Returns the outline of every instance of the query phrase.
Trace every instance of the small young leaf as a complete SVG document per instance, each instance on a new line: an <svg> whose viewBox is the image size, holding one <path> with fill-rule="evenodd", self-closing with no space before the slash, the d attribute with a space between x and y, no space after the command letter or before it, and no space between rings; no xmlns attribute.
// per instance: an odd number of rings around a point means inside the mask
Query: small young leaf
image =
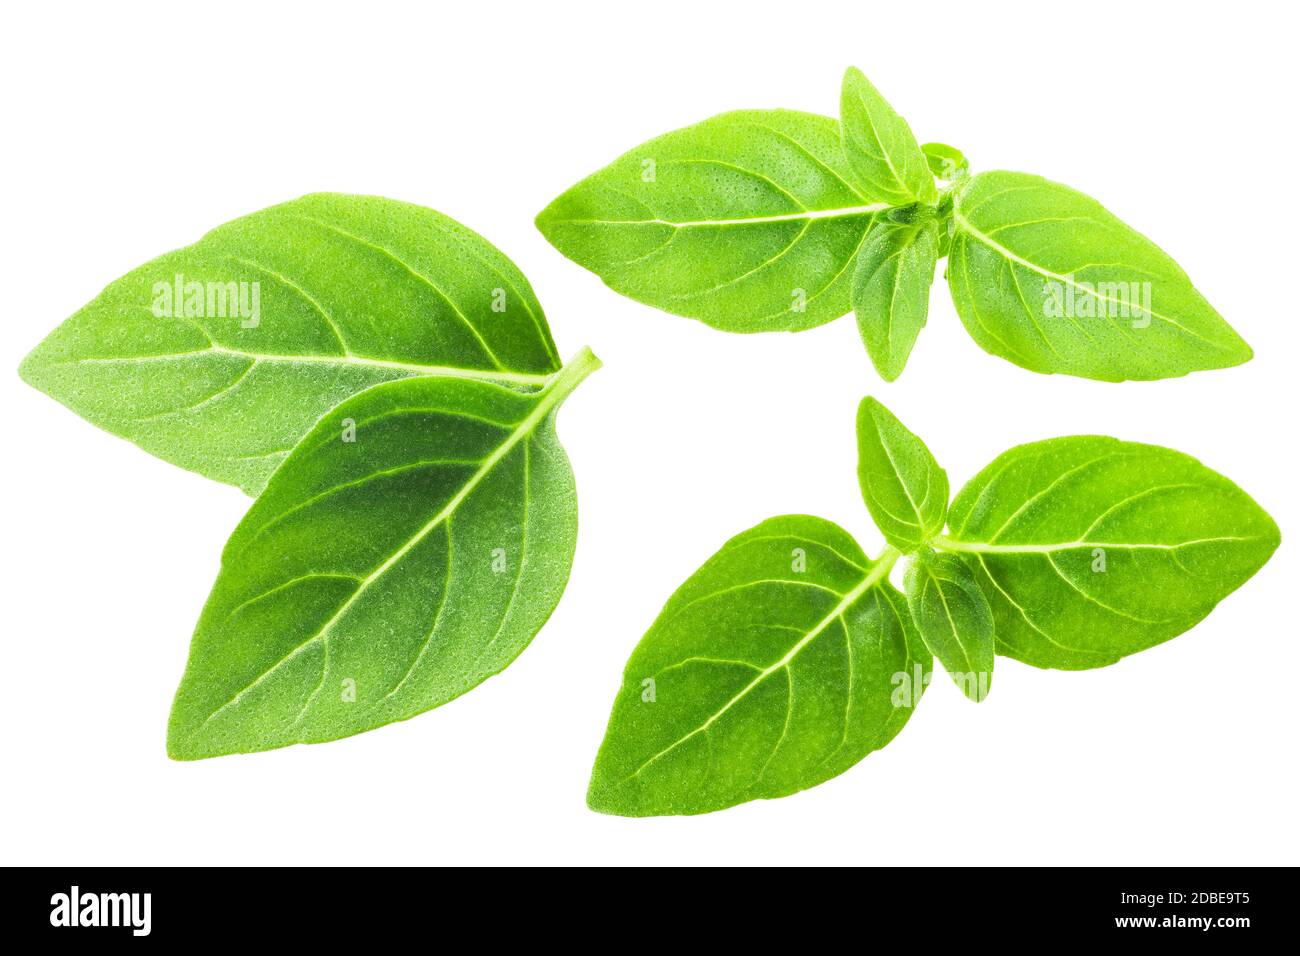
<svg viewBox="0 0 1300 956"><path fill-rule="evenodd" d="M993 172L976 175L958 190L954 211L955 233L948 259L948 278L955 306L969 332L983 349L1033 371L1062 373L1106 381L1158 379L1240 364L1251 358L1251 349L1202 297L1172 259L1089 197L1056 183L1023 173Z"/></svg>
<svg viewBox="0 0 1300 956"><path fill-rule="evenodd" d="M948 182L954 181L968 174L969 164L963 153L955 148L941 143L925 143L921 148L931 172L937 177Z"/></svg>
<svg viewBox="0 0 1300 956"><path fill-rule="evenodd" d="M21 377L92 422L166 460L257 494L289 451L319 418L342 400L379 382L421 375L443 375L538 387L560 366L545 317L525 277L488 241L443 215L426 208L376 197L316 193L221 225L192 246L159 257L114 282L46 338L21 364Z"/></svg>
<svg viewBox="0 0 1300 956"><path fill-rule="evenodd" d="M851 300L862 340L878 373L887 381L893 381L901 374L917 337L927 318L929 297L939 250L939 225L931 219L905 224L879 219L870 229L854 270Z"/></svg>
<svg viewBox="0 0 1300 956"><path fill-rule="evenodd" d="M949 488L947 477L923 442L875 399L867 396L860 404L856 417L859 455L858 476L864 500L873 519L889 543L903 553L916 552L943 530L947 511Z"/></svg>
<svg viewBox="0 0 1300 956"><path fill-rule="evenodd" d="M905 120L896 113L860 70L850 66L844 75L841 98L841 118L845 151L863 195L892 206L906 206L917 202L932 204L937 203L937 189L927 161Z"/></svg>
<svg viewBox="0 0 1300 956"><path fill-rule="evenodd" d="M599 362L585 350L540 392L524 393L494 384L450 377L418 377L376 386L331 411L293 451L234 532L224 551L221 570L197 627L169 724L168 751L176 759L193 759L332 740L413 716L451 700L507 666L533 638L558 602L567 580L577 531L573 474L553 430L557 405Z"/></svg>
<svg viewBox="0 0 1300 956"><path fill-rule="evenodd" d="M848 312L851 268L869 223L885 204L868 199L855 188L841 148L838 123L827 117L785 110L729 112L648 141L567 190L536 217L539 230L564 255L598 275L611 288L638 301L733 332L811 329Z"/></svg>
<svg viewBox="0 0 1300 956"><path fill-rule="evenodd" d="M847 532L815 516L787 516L770 519L729 541L674 594L631 656L593 771L588 803L597 811L632 816L705 813L754 799L784 796L834 777L889 741L904 725L929 676L930 658L914 632L904 599L886 581L896 552L872 564Z"/></svg>
<svg viewBox="0 0 1300 956"><path fill-rule="evenodd" d="M961 555L978 578L995 613L997 651L1036 666L1069 669L1103 666L1187 631L1263 565L1281 540L1272 519L1235 484L1188 456L1170 449L1083 435L1021 445L1001 455L962 489L949 511L950 536L932 543Z"/></svg>
<svg viewBox="0 0 1300 956"><path fill-rule="evenodd" d="M909 565L905 577L907 602L918 631L926 646L941 663L969 699L979 703L987 695L994 665L994 622L990 606L974 576L961 559L953 555L930 552L919 556Z"/></svg>

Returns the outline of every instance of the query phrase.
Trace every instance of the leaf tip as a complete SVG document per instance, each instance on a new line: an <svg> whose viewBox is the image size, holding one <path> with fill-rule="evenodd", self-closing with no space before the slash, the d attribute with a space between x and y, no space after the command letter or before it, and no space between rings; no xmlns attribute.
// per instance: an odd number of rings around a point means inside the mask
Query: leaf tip
<svg viewBox="0 0 1300 956"><path fill-rule="evenodd" d="M884 404L872 396L868 395L861 400L858 410L858 420L859 430L869 426L879 427L882 422L887 424L892 423L900 425L901 423Z"/></svg>
<svg viewBox="0 0 1300 956"><path fill-rule="evenodd" d="M234 754L255 752L267 748L255 744L251 746L245 744L235 743L223 738L201 733L202 725L181 727L174 716L169 723L166 745L167 755L171 760L179 762L192 762Z"/></svg>
<svg viewBox="0 0 1300 956"><path fill-rule="evenodd" d="M44 364L40 359L40 354L43 346L39 345L34 348L22 359L17 368L17 373L24 382L33 387L44 391L39 381L39 370Z"/></svg>
<svg viewBox="0 0 1300 956"><path fill-rule="evenodd" d="M558 217L557 208L563 198L563 194L553 200L534 216L534 224L543 237L554 244L552 237L554 231L554 224Z"/></svg>
<svg viewBox="0 0 1300 956"><path fill-rule="evenodd" d="M1264 536L1268 548L1267 553L1261 562L1260 567L1267 563L1280 546L1282 539L1280 528L1273 516L1255 501L1256 506L1267 522L1269 532Z"/></svg>
<svg viewBox="0 0 1300 956"><path fill-rule="evenodd" d="M203 723L192 715L186 717L186 708L181 705L181 692L185 689L183 683L177 694L177 700L174 704L168 720L166 740L166 751L169 759L179 762L191 762L218 755L218 751L199 742Z"/></svg>
<svg viewBox="0 0 1300 956"><path fill-rule="evenodd" d="M844 72L842 80L842 88L847 92L850 86L854 84L865 83L869 82L861 69L854 65L849 65Z"/></svg>
<svg viewBox="0 0 1300 956"><path fill-rule="evenodd" d="M884 406L870 394L862 398L859 405L859 415L869 414L873 414L878 410L884 410Z"/></svg>
<svg viewBox="0 0 1300 956"><path fill-rule="evenodd" d="M594 812L609 815L624 815L611 798L612 788L605 783L598 762L597 766L593 768L592 777L587 791L586 798L587 807Z"/></svg>
<svg viewBox="0 0 1300 956"><path fill-rule="evenodd" d="M169 759L179 762L188 762L200 759L200 755L195 753L186 746L183 736L173 728L169 727L166 743L166 751Z"/></svg>
<svg viewBox="0 0 1300 956"><path fill-rule="evenodd" d="M1224 369L1242 365L1252 360L1255 354L1253 348L1234 330L1225 323L1228 339L1220 348L1221 360L1214 364L1205 366L1201 368L1191 368L1182 374L1213 368Z"/></svg>
<svg viewBox="0 0 1300 956"><path fill-rule="evenodd" d="M891 383L897 380L902 374L904 367L904 363L890 364L873 362L876 370L881 379L887 383Z"/></svg>

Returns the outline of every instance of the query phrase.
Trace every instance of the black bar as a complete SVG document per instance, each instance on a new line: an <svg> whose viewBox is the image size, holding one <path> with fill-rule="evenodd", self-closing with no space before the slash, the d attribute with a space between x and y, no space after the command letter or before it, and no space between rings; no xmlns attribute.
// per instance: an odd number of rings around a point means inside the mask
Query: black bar
<svg viewBox="0 0 1300 956"><path fill-rule="evenodd" d="M5 928L97 942L101 939L236 942L249 939L252 926L259 940L372 939L377 925L392 931L427 933L431 944L450 926L489 936L512 929L602 926L606 946L618 939L617 926L625 921L627 946L643 948L644 937L698 939L699 932L748 935L742 926L756 926L783 912L788 930L847 932L864 941L893 931L938 943L980 939L986 942L1157 938L1178 946L1202 938L1231 944L1259 930L1276 932L1287 926L1292 870L1177 868L1133 869L933 869L896 867L811 877L802 873L753 881L750 874L626 872L592 881L577 873L573 889L528 874L515 878L495 873L449 873L414 870L60 868L9 870ZM79 912L71 919L74 886Z"/></svg>

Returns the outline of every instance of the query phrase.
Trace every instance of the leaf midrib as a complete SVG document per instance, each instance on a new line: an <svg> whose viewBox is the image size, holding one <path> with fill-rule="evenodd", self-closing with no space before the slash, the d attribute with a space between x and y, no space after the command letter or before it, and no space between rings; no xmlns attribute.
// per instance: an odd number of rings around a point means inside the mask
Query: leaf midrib
<svg viewBox="0 0 1300 956"><path fill-rule="evenodd" d="M1218 536L1173 543L1139 542L1114 542L1079 540L1067 542L1015 544L1003 545L981 542L956 540L945 536L932 539L929 544L938 549L955 552L987 554L1044 553L1083 548L1098 548L1114 550L1140 550L1145 549L1174 550L1199 544L1223 542L1243 542L1263 540L1263 535L1247 536Z"/></svg>
<svg viewBox="0 0 1300 956"><path fill-rule="evenodd" d="M905 196L911 196L911 191L892 161L889 150L885 147L876 123L876 119L871 105L858 89L853 94L858 100L863 110L872 137L875 141L879 151L879 156L883 159L899 188L890 192L899 192Z"/></svg>
<svg viewBox="0 0 1300 956"><path fill-rule="evenodd" d="M955 208L952 216L962 232L991 249L1008 261L1019 265L1048 279L1062 283L1100 302L1118 305L1128 305L1118 300L1101 294L1095 289L1075 281L1072 276L1055 272L1037 264L1019 255L976 227ZM1191 329L1169 316L1148 308L1149 317L1157 318L1216 349L1223 349L1222 345Z"/></svg>
<svg viewBox="0 0 1300 956"><path fill-rule="evenodd" d="M903 472L900 468L890 445L884 434L879 428L879 422L877 422L878 441L893 471L898 483L917 520L902 522L907 526L915 527L922 540L931 534L925 526L924 505L929 499L931 480L930 468L926 462L926 485L924 495L921 502L917 502Z"/></svg>
<svg viewBox="0 0 1300 956"><path fill-rule="evenodd" d="M940 578L932 568L926 568L925 572L936 593L948 625L948 629L954 641L964 660L966 672L974 672L974 668L971 654L963 640L963 630L958 624L949 603L944 584L951 583L955 587L960 587L956 582L946 578Z"/></svg>
<svg viewBox="0 0 1300 956"><path fill-rule="evenodd" d="M484 370L454 366L430 365L372 358L351 353L340 355L292 355L256 352L214 345L205 348L185 352L132 356L87 357L54 364L132 364L160 361L177 361L210 355L227 356L250 361L282 364L350 366L404 371L416 375L450 377L493 382L534 385L545 385L554 374L512 372L503 370Z"/></svg>
<svg viewBox="0 0 1300 956"><path fill-rule="evenodd" d="M887 577L899 555L897 550L888 547L860 583L842 597L840 602L779 659L759 672L750 683L743 688L701 724L641 764L622 782L627 783L638 776L647 767L690 739L705 731L732 707L769 676L785 667L809 644L875 586Z"/></svg>
<svg viewBox="0 0 1300 956"><path fill-rule="evenodd" d="M660 218L634 220L582 219L567 218L546 220L549 225L663 225L675 228L712 227L837 218L874 214L892 208L889 203L875 203L866 205L819 210L807 209L791 213L741 218L679 221Z"/></svg>

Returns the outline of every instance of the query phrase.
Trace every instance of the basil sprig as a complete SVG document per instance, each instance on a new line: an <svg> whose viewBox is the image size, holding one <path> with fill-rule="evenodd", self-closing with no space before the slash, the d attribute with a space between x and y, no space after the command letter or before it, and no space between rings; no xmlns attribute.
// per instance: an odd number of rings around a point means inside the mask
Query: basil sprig
<svg viewBox="0 0 1300 956"><path fill-rule="evenodd" d="M849 533L824 519L797 515L770 519L730 540L675 592L635 649L627 665L592 775L588 803L598 811L632 816L705 813L757 798L780 797L826 781L889 742L905 724L928 682L932 657L937 659L971 700L986 699L996 653L1046 668L1077 669L1103 666L1182 634L1263 566L1281 540L1276 524L1245 492L1221 475L1176 450L1100 437L1064 437L1018 446L1000 456L948 501L948 479L924 443L878 402L867 397L858 412L859 480L865 504L888 543L879 557L869 558ZM898 562L906 564L903 595L889 581Z"/></svg>
<svg viewBox="0 0 1300 956"><path fill-rule="evenodd" d="M981 348L1027 369L1108 381L1158 379L1241 364L1253 356L1250 348L1199 293L1171 257L1087 196L1037 176L1011 172L971 173L963 153L942 143L919 145L907 124L859 70L850 67L843 80L840 120L782 109L729 112L650 140L565 191L537 216L537 226L554 246L619 292L640 302L732 332L801 331L854 311L864 345L882 379L897 379L927 318L929 293L937 262L946 256L948 285L960 319Z"/></svg>

